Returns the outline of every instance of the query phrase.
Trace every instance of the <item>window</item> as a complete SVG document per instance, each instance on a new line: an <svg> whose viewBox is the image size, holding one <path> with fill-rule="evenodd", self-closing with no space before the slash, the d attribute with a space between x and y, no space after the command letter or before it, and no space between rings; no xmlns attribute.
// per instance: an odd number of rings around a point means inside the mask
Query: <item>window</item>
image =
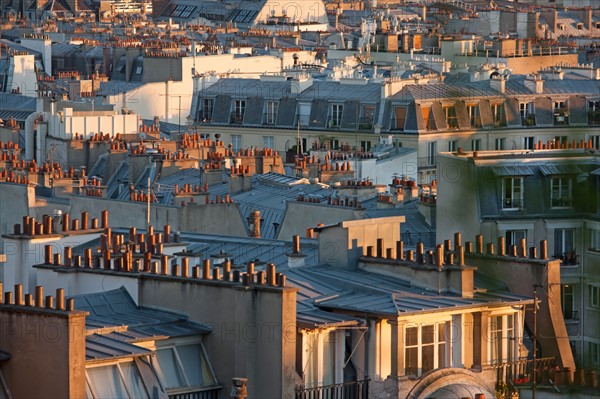
<svg viewBox="0 0 600 399"><path fill-rule="evenodd" d="M373 127L373 123L375 111L375 106L373 105L364 105L362 108L362 115L359 122L359 129L370 129Z"/></svg>
<svg viewBox="0 0 600 399"><path fill-rule="evenodd" d="M454 106L444 106L443 109L445 114L447 125L449 129L454 129L458 128L458 121L456 113L456 110Z"/></svg>
<svg viewBox="0 0 600 399"><path fill-rule="evenodd" d="M278 111L278 105L279 105L277 101L268 101L266 102L265 123L269 125L274 125L276 122Z"/></svg>
<svg viewBox="0 0 600 399"><path fill-rule="evenodd" d="M210 122L212 119L213 112L214 106L214 99L203 99L202 106L200 122Z"/></svg>
<svg viewBox="0 0 600 399"><path fill-rule="evenodd" d="M503 179L503 209L517 209L523 207L523 177L509 177Z"/></svg>
<svg viewBox="0 0 600 399"><path fill-rule="evenodd" d="M103 366L86 368L87 386L86 388L91 395L90 397L95 399L102 398L140 398L149 397L138 369L133 361L129 361Z"/></svg>
<svg viewBox="0 0 600 399"><path fill-rule="evenodd" d="M481 139L474 139L472 140L471 141L471 150L474 151L480 151L481 149Z"/></svg>
<svg viewBox="0 0 600 399"><path fill-rule="evenodd" d="M566 177L553 177L551 180L551 207L572 207L572 178Z"/></svg>
<svg viewBox="0 0 600 399"><path fill-rule="evenodd" d="M305 334L303 341L304 356L303 375L304 383L307 388L334 384L342 381L336 381L336 366L344 361L343 357L344 353L337 350L339 343L345 342L345 336L344 332L339 330L335 331L330 330Z"/></svg>
<svg viewBox="0 0 600 399"><path fill-rule="evenodd" d="M506 138L496 138L495 141L495 150L500 151L502 151L506 149Z"/></svg>
<svg viewBox="0 0 600 399"><path fill-rule="evenodd" d="M568 137L566 136L555 136L554 139L554 145L563 147L562 146L567 144Z"/></svg>
<svg viewBox="0 0 600 399"><path fill-rule="evenodd" d="M534 126L535 124L535 119L533 113L533 102L521 102L519 105L520 113L522 121L522 125L525 126Z"/></svg>
<svg viewBox="0 0 600 399"><path fill-rule="evenodd" d="M406 117L406 107L394 107L394 118L393 129L398 130L404 130L405 123Z"/></svg>
<svg viewBox="0 0 600 399"><path fill-rule="evenodd" d="M574 286L571 284L562 284L561 287L561 302L563 314L565 320L576 320L576 313L574 309Z"/></svg>
<svg viewBox="0 0 600 399"><path fill-rule="evenodd" d="M600 125L600 101L596 100L594 101L588 101L587 107L588 111L588 124L591 125ZM597 148L599 147L594 147Z"/></svg>
<svg viewBox="0 0 600 399"><path fill-rule="evenodd" d="M331 107L330 114L329 127L340 127L341 125L343 110L343 105L341 104L332 104Z"/></svg>
<svg viewBox="0 0 600 399"><path fill-rule="evenodd" d="M274 148L274 136L263 136L263 147L266 148Z"/></svg>
<svg viewBox="0 0 600 399"><path fill-rule="evenodd" d="M424 125L425 125L427 130L436 130L434 119L431 115L432 115L431 111L431 107L427 106L422 106L421 109L424 121Z"/></svg>
<svg viewBox="0 0 600 399"><path fill-rule="evenodd" d="M494 316L490 317L489 334L489 341L488 345L489 349L489 364L495 364L514 361L514 344L513 344L515 336L514 329L514 314L507 314L509 315Z"/></svg>
<svg viewBox="0 0 600 399"><path fill-rule="evenodd" d="M567 103L564 101L553 101L553 105L554 125L561 125L568 124L568 118L569 116Z"/></svg>
<svg viewBox="0 0 600 399"><path fill-rule="evenodd" d="M481 120L479 114L479 109L477 105L467 105L467 111L469 118L471 127L480 127L481 125Z"/></svg>
<svg viewBox="0 0 600 399"><path fill-rule="evenodd" d="M529 136L523 138L523 149L527 149L532 150L534 149L535 137L531 136Z"/></svg>
<svg viewBox="0 0 600 399"><path fill-rule="evenodd" d="M501 102L496 104L492 104L491 107L493 123L496 127L504 125L504 106Z"/></svg>
<svg viewBox="0 0 600 399"><path fill-rule="evenodd" d="M232 114L232 117L231 122L234 123L242 123L244 118L246 105L246 101L244 100L235 100L234 103L234 110Z"/></svg>
<svg viewBox="0 0 600 399"><path fill-rule="evenodd" d="M574 264L576 259L575 252L575 228L561 228L554 230L554 257L563 260L563 264Z"/></svg>
<svg viewBox="0 0 600 399"><path fill-rule="evenodd" d="M203 347L199 342L195 344L190 344L157 348L156 355L157 370L163 386L167 389L190 387L208 386L216 384L216 380L208 363Z"/></svg>
<svg viewBox="0 0 600 399"><path fill-rule="evenodd" d="M311 103L299 103L297 109L296 120L296 124L300 123L301 126L307 126L309 125L311 109Z"/></svg>
<svg viewBox="0 0 600 399"><path fill-rule="evenodd" d="M239 151L242 147L242 136L240 135L231 135L231 138L232 150L235 152Z"/></svg>
<svg viewBox="0 0 600 399"><path fill-rule="evenodd" d="M427 145L427 165L431 166L435 165L437 151L436 150L436 142L428 142Z"/></svg>
<svg viewBox="0 0 600 399"><path fill-rule="evenodd" d="M591 147L596 149L600 149L600 135L589 135L587 140ZM600 115L600 110L599 113Z"/></svg>
<svg viewBox="0 0 600 399"><path fill-rule="evenodd" d="M452 140L448 142L448 151L451 152L456 152L458 148L458 141L456 140Z"/></svg>
<svg viewBox="0 0 600 399"><path fill-rule="evenodd" d="M600 344L591 342L589 343L590 347L591 359L592 363L596 364L600 364Z"/></svg>
<svg viewBox="0 0 600 399"><path fill-rule="evenodd" d="M363 151L370 151L371 147L371 142L369 141L361 141L360 143L362 152Z"/></svg>
<svg viewBox="0 0 600 399"><path fill-rule="evenodd" d="M600 286L590 285L590 291L589 289L590 295L590 306L592 307L599 308L600 306Z"/></svg>
<svg viewBox="0 0 600 399"><path fill-rule="evenodd" d="M521 240L527 240L527 230L523 229L518 230L506 230L505 237L506 253L510 253L510 249L512 245L519 247Z"/></svg>
<svg viewBox="0 0 600 399"><path fill-rule="evenodd" d="M590 229L590 242L589 249L597 251L600 251L600 229Z"/></svg>
<svg viewBox="0 0 600 399"><path fill-rule="evenodd" d="M404 366L406 375L410 375L419 376L434 369L441 368L446 366L446 323L443 322L426 325L410 325L405 328L405 362Z"/></svg>

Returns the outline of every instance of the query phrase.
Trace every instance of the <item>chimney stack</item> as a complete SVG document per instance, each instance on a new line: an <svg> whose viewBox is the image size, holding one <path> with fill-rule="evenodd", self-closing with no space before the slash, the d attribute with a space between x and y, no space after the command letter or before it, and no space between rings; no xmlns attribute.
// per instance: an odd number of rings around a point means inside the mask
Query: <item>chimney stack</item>
<svg viewBox="0 0 600 399"><path fill-rule="evenodd" d="M254 238L261 238L260 227L261 220L260 215L260 211L258 210L254 210L256 211L252 211L249 220L250 236Z"/></svg>

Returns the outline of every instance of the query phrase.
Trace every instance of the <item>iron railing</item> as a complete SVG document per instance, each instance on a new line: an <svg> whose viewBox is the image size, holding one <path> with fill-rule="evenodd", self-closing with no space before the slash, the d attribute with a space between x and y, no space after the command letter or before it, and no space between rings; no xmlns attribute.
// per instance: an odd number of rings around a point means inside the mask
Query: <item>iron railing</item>
<svg viewBox="0 0 600 399"><path fill-rule="evenodd" d="M204 388L192 391L179 393L170 394L168 395L169 399L220 399L220 392L222 389L221 385L216 387Z"/></svg>
<svg viewBox="0 0 600 399"><path fill-rule="evenodd" d="M297 386L295 392L295 398L298 399L367 399L369 392L369 379L361 380L329 385L307 388L303 386Z"/></svg>
<svg viewBox="0 0 600 399"><path fill-rule="evenodd" d="M501 385L515 386L533 383L533 369L534 361L530 359L494 364L490 366L497 371L497 382ZM550 374L550 370L557 365L555 357L547 357L536 359L536 382L539 384L545 384L551 376Z"/></svg>

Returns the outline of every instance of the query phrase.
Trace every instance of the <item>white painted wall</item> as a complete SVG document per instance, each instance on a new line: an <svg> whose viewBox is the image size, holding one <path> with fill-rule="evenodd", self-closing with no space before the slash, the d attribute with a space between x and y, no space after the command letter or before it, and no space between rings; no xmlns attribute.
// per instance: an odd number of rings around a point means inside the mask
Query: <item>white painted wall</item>
<svg viewBox="0 0 600 399"><path fill-rule="evenodd" d="M9 74L9 80L7 86L9 86L10 90L19 89L22 95L30 97L37 97L37 79L35 71L34 55L13 55L11 59Z"/></svg>
<svg viewBox="0 0 600 399"><path fill-rule="evenodd" d="M48 135L53 137L65 139L71 139L75 137L75 132L87 139L91 137L96 133L110 134L111 137L119 133L130 134L137 133L139 124L137 113L125 115L105 111L73 112L73 108L66 108L60 113L51 114L45 112L45 119L48 123Z"/></svg>

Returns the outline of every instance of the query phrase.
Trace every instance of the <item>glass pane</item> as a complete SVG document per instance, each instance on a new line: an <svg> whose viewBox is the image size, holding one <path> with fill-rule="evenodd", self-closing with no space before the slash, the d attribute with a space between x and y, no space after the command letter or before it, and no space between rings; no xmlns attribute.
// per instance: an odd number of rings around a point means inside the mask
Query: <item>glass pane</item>
<svg viewBox="0 0 600 399"><path fill-rule="evenodd" d="M418 328L416 327L407 327L405 331L405 338L406 346L414 346L418 344L417 338L417 334Z"/></svg>
<svg viewBox="0 0 600 399"><path fill-rule="evenodd" d="M442 368L446 366L446 360L445 362L446 355L445 357L446 345L444 344L439 344L438 347L438 368Z"/></svg>
<svg viewBox="0 0 600 399"><path fill-rule="evenodd" d="M439 323L438 326L438 337L437 341L439 342L443 342L446 341L446 323Z"/></svg>
<svg viewBox="0 0 600 399"><path fill-rule="evenodd" d="M434 342L434 337L435 325L428 325L422 327L422 343L425 344L429 344Z"/></svg>
<svg viewBox="0 0 600 399"><path fill-rule="evenodd" d="M180 358L184 371L190 384L195 386L200 385L210 385L214 384L214 378L213 378L202 348L200 344L194 344L192 345L188 345L178 346L176 349Z"/></svg>
<svg viewBox="0 0 600 399"><path fill-rule="evenodd" d="M335 332L331 332L324 336L323 349L323 385L329 385L334 383L335 353L335 349L337 336Z"/></svg>
<svg viewBox="0 0 600 399"><path fill-rule="evenodd" d="M116 365L109 366L89 368L86 370L91 386L97 395L97 399L104 399L125 398L129 397L122 380L116 367Z"/></svg>
<svg viewBox="0 0 600 399"><path fill-rule="evenodd" d="M148 396L139 372L137 368L133 362L129 362L125 363L120 363L119 366L121 369L127 387L129 391L133 398L147 398Z"/></svg>
<svg viewBox="0 0 600 399"><path fill-rule="evenodd" d="M434 367L434 345L427 345L422 347L422 366L421 373L425 373L433 369Z"/></svg>
<svg viewBox="0 0 600 399"><path fill-rule="evenodd" d="M156 351L159 368L162 373L162 381L163 385L167 388L181 387L185 385L183 378L180 374L179 368L177 365L174 355L173 350L169 348Z"/></svg>
<svg viewBox="0 0 600 399"><path fill-rule="evenodd" d="M405 375L418 375L418 348L405 348Z"/></svg>

